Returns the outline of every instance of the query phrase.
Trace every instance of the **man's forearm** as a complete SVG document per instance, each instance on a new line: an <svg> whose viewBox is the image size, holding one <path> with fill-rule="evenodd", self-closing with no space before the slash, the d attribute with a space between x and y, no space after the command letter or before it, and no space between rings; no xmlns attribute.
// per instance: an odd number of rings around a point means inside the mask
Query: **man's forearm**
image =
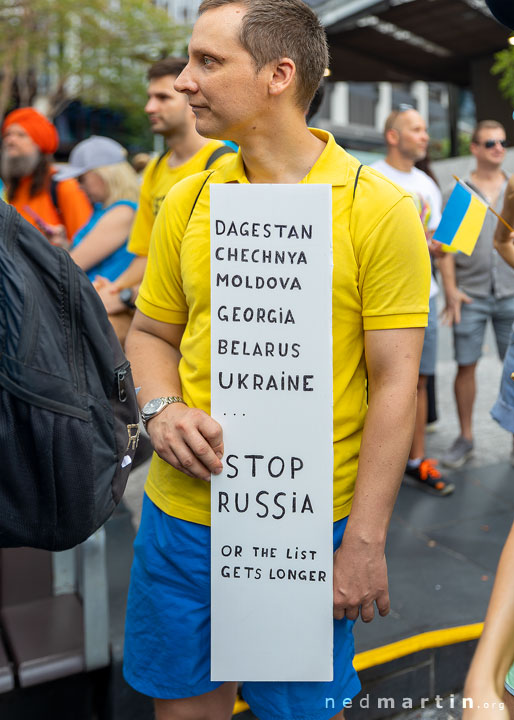
<svg viewBox="0 0 514 720"><path fill-rule="evenodd" d="M155 450L160 457L174 467L187 475L208 481L212 473L216 474L222 471L223 443L223 434L221 426L201 409L188 407L180 402L166 405L162 411L147 420L147 429ZM128 357L132 364L136 384L142 386L137 398L141 408L150 400L159 397L183 395L178 368L181 356L179 349L184 326L155 321L136 311L126 344Z"/></svg>
<svg viewBox="0 0 514 720"><path fill-rule="evenodd" d="M137 289L141 283L143 278L147 262L147 258L143 256L136 256L128 267L116 280L116 284L121 288L125 288L129 287Z"/></svg>
<svg viewBox="0 0 514 720"><path fill-rule="evenodd" d="M138 394L138 402L140 407L153 398L165 396L181 395L182 391L178 368L180 357L179 351L163 339L137 329L132 329L129 333L126 343L126 352L131 364L135 384L141 388Z"/></svg>
<svg viewBox="0 0 514 720"><path fill-rule="evenodd" d="M514 268L514 236L508 233L501 235L501 242L499 239L499 234L497 230L494 240L495 248L506 263Z"/></svg>

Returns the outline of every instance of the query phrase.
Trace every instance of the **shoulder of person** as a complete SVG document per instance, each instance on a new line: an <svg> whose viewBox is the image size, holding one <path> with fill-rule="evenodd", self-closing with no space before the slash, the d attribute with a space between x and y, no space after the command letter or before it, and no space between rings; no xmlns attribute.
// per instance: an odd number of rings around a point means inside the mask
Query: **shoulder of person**
<svg viewBox="0 0 514 720"><path fill-rule="evenodd" d="M373 168L363 166L357 184L351 217L352 236L354 240L367 238L383 222L409 225L410 221L419 226L419 215L412 200L412 194Z"/></svg>
<svg viewBox="0 0 514 720"><path fill-rule="evenodd" d="M128 201L118 201L105 209L105 216L110 215L111 217L118 216L128 216L132 215L136 212L137 208L137 204L127 200Z"/></svg>
<svg viewBox="0 0 514 720"><path fill-rule="evenodd" d="M416 178L421 182L425 183L427 187L428 187L436 193L440 193L440 190L436 182L425 172L419 168L413 167L412 171Z"/></svg>
<svg viewBox="0 0 514 720"><path fill-rule="evenodd" d="M363 165L359 177L355 195L355 200L363 199L369 200L373 197L373 193L377 193L377 202L381 204L392 205L399 201L403 197L409 197L410 193L381 172L379 168ZM363 197L363 190L366 189L366 198ZM360 199L357 195L360 194Z"/></svg>
<svg viewBox="0 0 514 720"><path fill-rule="evenodd" d="M141 183L142 185L150 182L155 171L157 166L162 164L162 163L166 164L166 158L162 154L158 154L151 158L143 171L142 176Z"/></svg>
<svg viewBox="0 0 514 720"><path fill-rule="evenodd" d="M75 178L69 178L61 180L53 180L56 184L57 191L59 195L64 194L70 194L78 192L83 193L83 192L77 179Z"/></svg>
<svg viewBox="0 0 514 720"><path fill-rule="evenodd" d="M214 141L207 146L209 150L206 160L209 164L209 167L204 169L215 169L220 167L237 155L237 151L230 145L224 142Z"/></svg>
<svg viewBox="0 0 514 720"><path fill-rule="evenodd" d="M136 210L133 206L125 203L117 203L110 207L106 208L96 223L96 227L112 227L118 224L132 223Z"/></svg>
<svg viewBox="0 0 514 720"><path fill-rule="evenodd" d="M172 186L168 192L161 206L161 212L163 209L166 214L172 214L176 217L184 216L189 217L191 209L204 185L207 185L210 178L216 171L210 170L200 172L187 176Z"/></svg>

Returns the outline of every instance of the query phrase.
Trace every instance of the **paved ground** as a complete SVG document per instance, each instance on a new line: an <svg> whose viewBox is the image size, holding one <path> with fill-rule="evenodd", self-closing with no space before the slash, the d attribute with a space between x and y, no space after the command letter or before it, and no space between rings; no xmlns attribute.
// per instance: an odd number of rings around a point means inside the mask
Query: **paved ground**
<svg viewBox="0 0 514 720"><path fill-rule="evenodd" d="M468 465L475 468L508 462L512 445L512 438L490 418L489 411L496 398L500 380L502 366L496 355L496 349L492 333L487 334L484 355L479 364L477 375L477 396L474 415L475 455ZM447 328L440 328L440 337L439 358L437 370L437 389L439 420L435 432L427 436L427 455L436 458L449 447L458 433L458 426L453 397L453 383L455 367L452 357L451 331ZM435 719L456 720L460 717L460 699L451 697L444 700L442 708L434 706L421 710L406 712L395 716L396 720L431 720ZM131 474L125 500L131 511L133 524L137 527L139 519L142 495L142 488L147 470L148 462ZM444 500L433 498L434 502L444 502ZM460 492L457 485L456 493Z"/></svg>
<svg viewBox="0 0 514 720"><path fill-rule="evenodd" d="M509 459L513 439L488 414L496 398L500 382L502 366L497 356L493 333L487 332L484 354L478 365L477 374L477 395L474 414L475 456L468 464L472 467L480 467ZM427 436L427 450L431 456L436 457L451 444L458 434L458 426L453 393L453 383L455 372L455 364L452 358L452 349L451 332L449 328L441 327L439 333L439 359L437 369L437 390L439 418L436 432Z"/></svg>

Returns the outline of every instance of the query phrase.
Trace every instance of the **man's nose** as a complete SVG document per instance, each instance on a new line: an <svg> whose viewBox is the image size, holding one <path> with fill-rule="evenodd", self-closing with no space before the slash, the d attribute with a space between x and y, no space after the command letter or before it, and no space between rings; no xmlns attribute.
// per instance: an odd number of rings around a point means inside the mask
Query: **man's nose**
<svg viewBox="0 0 514 720"><path fill-rule="evenodd" d="M147 113L151 113L155 111L156 109L156 104L154 100L154 98L149 98L145 106L144 111Z"/></svg>
<svg viewBox="0 0 514 720"><path fill-rule="evenodd" d="M192 93L196 92L198 88L197 84L194 79L191 70L189 62L181 73L177 77L174 84L174 87L177 92L186 93Z"/></svg>

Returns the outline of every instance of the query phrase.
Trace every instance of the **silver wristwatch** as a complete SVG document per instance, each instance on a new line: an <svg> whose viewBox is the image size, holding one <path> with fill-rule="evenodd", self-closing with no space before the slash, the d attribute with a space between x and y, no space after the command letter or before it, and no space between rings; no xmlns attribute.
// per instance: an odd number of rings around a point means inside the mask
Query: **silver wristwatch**
<svg viewBox="0 0 514 720"><path fill-rule="evenodd" d="M143 424L145 428L148 421L161 412L169 405L175 403L181 403L186 404L184 400L179 396L169 396L165 397L161 397L150 400L145 404L141 410L141 416Z"/></svg>

